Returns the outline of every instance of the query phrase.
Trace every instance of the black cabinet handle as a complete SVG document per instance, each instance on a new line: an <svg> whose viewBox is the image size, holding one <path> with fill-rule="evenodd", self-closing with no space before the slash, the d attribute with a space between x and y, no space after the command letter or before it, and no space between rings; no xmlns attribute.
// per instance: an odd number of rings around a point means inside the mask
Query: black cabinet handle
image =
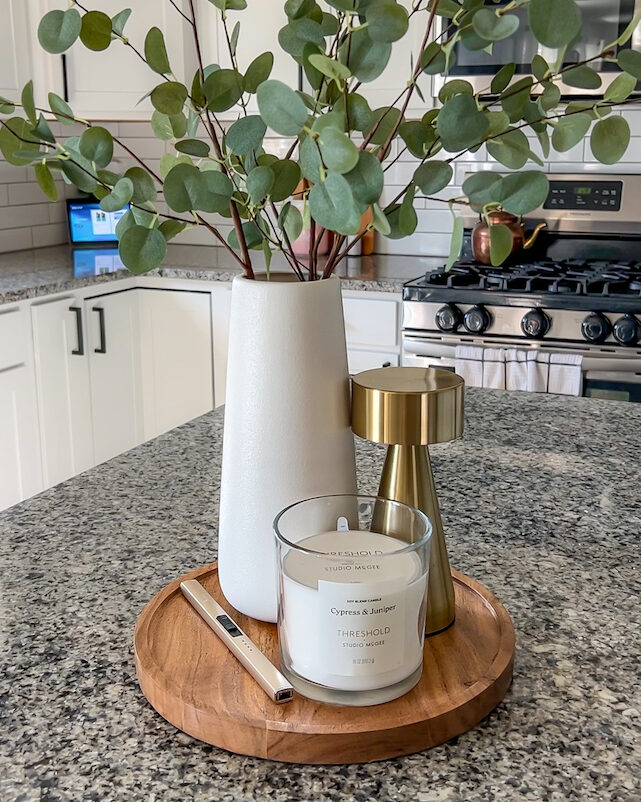
<svg viewBox="0 0 641 802"><path fill-rule="evenodd" d="M104 309L100 307L93 307L92 310L98 313L99 317L100 342L100 346L94 349L95 353L107 354L106 345L105 324Z"/></svg>
<svg viewBox="0 0 641 802"><path fill-rule="evenodd" d="M65 102L69 102L68 76L66 54L61 54L62 66L63 90L63 98Z"/></svg>
<svg viewBox="0 0 641 802"><path fill-rule="evenodd" d="M71 355L84 355L84 341L82 317L82 308L77 306L71 306L68 310L75 313L76 318L77 338L78 348L71 351Z"/></svg>

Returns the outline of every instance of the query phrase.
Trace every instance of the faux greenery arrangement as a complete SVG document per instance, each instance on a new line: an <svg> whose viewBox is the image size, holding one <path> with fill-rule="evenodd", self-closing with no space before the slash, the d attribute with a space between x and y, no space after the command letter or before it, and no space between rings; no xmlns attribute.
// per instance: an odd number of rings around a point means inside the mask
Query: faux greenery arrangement
<svg viewBox="0 0 641 802"><path fill-rule="evenodd" d="M641 75L641 54L626 47L639 20L639 14L618 39L586 62L565 64L566 50L581 37L581 13L574 0L415 0L409 10L395 0L327 0L323 8L314 0L288 0L283 4L289 21L279 32L279 44L303 69L312 90L306 94L270 78L274 55L262 52L248 65L238 63L236 51L242 23L252 25L246 0L209 0L219 12L233 67L226 69L203 63L194 0L171 0L178 22L189 27L199 68L185 84L173 74L162 31L154 26L147 34L142 53L126 36L129 8L112 17L73 1L70 8L46 13L38 28L38 40L48 53L64 53L78 40L95 52L114 46L130 47L158 78L149 95L154 108L152 126L156 137L174 142L175 152L164 157L159 175L132 152L136 165L121 174L110 169L116 139L102 126L77 118L65 100L50 92L48 109L35 108L32 82L25 85L20 102L0 98L0 114L12 115L18 105L24 115L1 118L0 149L10 164L31 165L46 196L56 200L53 170L83 192L95 194L105 212L132 206L120 220L117 231L122 262L132 271L141 274L162 264L168 241L190 225L205 226L220 245L228 249L249 278L254 276L251 251L262 250L268 271L273 252L281 251L301 281L329 277L357 240L363 213L372 208L372 227L387 238L411 236L418 224L413 202L418 191L432 197L451 183L454 161L486 143L490 155L512 172L504 177L488 171L473 174L463 185L464 196L448 201L455 217L449 264L460 252L464 225L453 209L467 203L483 215L498 207L520 216L539 208L548 194L546 173L524 168L529 160L543 166L542 159L531 150L525 131L535 132L544 159L552 149L566 152L590 132L591 151L600 162L613 165L623 156L630 138L629 124L611 108L628 101ZM470 50L492 49L494 43L515 34L521 21L514 11L526 8L536 41L558 53L553 64L536 54L530 76L515 79L516 65L504 64L485 91L477 94L466 80L448 80L440 91L438 108L428 108L420 119L405 118L420 73L448 75L457 43ZM411 57L408 81L399 79L399 95L392 106L372 109L358 89L382 74L394 46L403 39L414 16L425 18L421 49ZM407 150L420 160L411 180L384 209L379 204L387 170ZM558 82L595 91L602 83L590 61L615 61L622 71L605 91L587 101L562 103ZM511 252L512 235L504 224L490 226L493 264L501 264ZM268 130L295 139L285 159L265 152L262 145ZM76 122L86 127L81 136L57 140L46 119L53 116L62 124ZM203 214L212 211L232 220L234 228L228 241ZM295 256L292 245L304 228L310 229L308 259ZM319 256L319 243L325 229L336 233L330 256ZM217 116L239 104L239 119L224 127ZM442 35L434 37L435 16L446 18ZM248 113L247 100L255 93L259 114ZM384 162L395 140L399 141L396 158ZM170 211L157 211L157 200L164 200ZM292 201L302 199L302 213ZM201 125L208 137L197 137Z"/></svg>

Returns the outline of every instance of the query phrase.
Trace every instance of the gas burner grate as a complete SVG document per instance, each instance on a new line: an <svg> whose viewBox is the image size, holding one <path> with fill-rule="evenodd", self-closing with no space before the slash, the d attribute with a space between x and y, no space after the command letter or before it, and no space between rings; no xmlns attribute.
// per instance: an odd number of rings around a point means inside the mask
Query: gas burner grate
<svg viewBox="0 0 641 802"><path fill-rule="evenodd" d="M544 260L532 263L514 264L499 268L480 264L471 260L461 260L455 263L451 270L446 272L444 268L426 274L420 286L522 293L548 293L585 296L612 296L641 297L641 262L569 259L564 261Z"/></svg>

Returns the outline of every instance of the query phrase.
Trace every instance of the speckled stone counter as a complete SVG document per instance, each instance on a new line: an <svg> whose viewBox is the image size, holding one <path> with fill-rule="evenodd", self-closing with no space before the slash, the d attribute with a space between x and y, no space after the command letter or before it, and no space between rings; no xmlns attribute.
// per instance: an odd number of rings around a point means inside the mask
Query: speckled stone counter
<svg viewBox="0 0 641 802"><path fill-rule="evenodd" d="M127 270L117 269L95 275L87 274L86 266L74 265L74 255L69 245L0 254L0 304L18 301L118 280L133 276ZM343 261L337 271L347 289L373 291L400 292L405 281L412 279L443 264L443 257L424 257L376 255L350 258ZM164 265L146 275L171 278L213 281L229 281L241 273L237 264L222 247L179 245L169 245ZM285 261L278 254L271 265L274 271L290 270ZM263 269L262 256L256 256L256 270ZM85 256L89 251L83 250Z"/></svg>
<svg viewBox="0 0 641 802"><path fill-rule="evenodd" d="M453 565L495 591L511 613L518 633L514 683L502 705L474 730L428 752L376 764L327 767L284 765L231 755L179 733L148 706L136 683L132 646L133 623L147 600L173 578L215 558L222 415L216 411L0 514L0 575L2 579L0 678L0 799L4 802L177 802L322 801L509 802L540 800L547 802L638 802L641 796L640 604L641 469L638 458L641 405L471 389L468 394L465 439L433 448L434 465ZM358 458L362 489L373 492L382 465L383 449L359 441Z"/></svg>

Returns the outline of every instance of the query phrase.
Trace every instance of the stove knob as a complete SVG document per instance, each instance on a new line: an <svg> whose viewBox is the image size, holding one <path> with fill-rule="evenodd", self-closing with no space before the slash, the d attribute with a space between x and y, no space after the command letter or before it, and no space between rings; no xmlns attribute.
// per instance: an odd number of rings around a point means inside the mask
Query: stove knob
<svg viewBox="0 0 641 802"><path fill-rule="evenodd" d="M614 338L620 343L624 345L635 345L641 334L640 325L634 316L630 314L626 314L615 322L613 329Z"/></svg>
<svg viewBox="0 0 641 802"><path fill-rule="evenodd" d="M462 318L460 310L453 304L447 303L436 312L436 325L441 331L448 332L455 332L459 326Z"/></svg>
<svg viewBox="0 0 641 802"><path fill-rule="evenodd" d="M544 337L550 327L550 320L544 312L536 308L528 311L523 317L521 321L521 328L526 337L535 339Z"/></svg>
<svg viewBox="0 0 641 802"><path fill-rule="evenodd" d="M475 305L465 312L463 319L463 323L466 330L473 334L481 334L489 327L491 320L489 313L481 305Z"/></svg>
<svg viewBox="0 0 641 802"><path fill-rule="evenodd" d="M588 315L583 321L581 325L582 334L585 340L592 343L600 343L606 340L612 329L611 323L606 316L599 312L595 312Z"/></svg>

